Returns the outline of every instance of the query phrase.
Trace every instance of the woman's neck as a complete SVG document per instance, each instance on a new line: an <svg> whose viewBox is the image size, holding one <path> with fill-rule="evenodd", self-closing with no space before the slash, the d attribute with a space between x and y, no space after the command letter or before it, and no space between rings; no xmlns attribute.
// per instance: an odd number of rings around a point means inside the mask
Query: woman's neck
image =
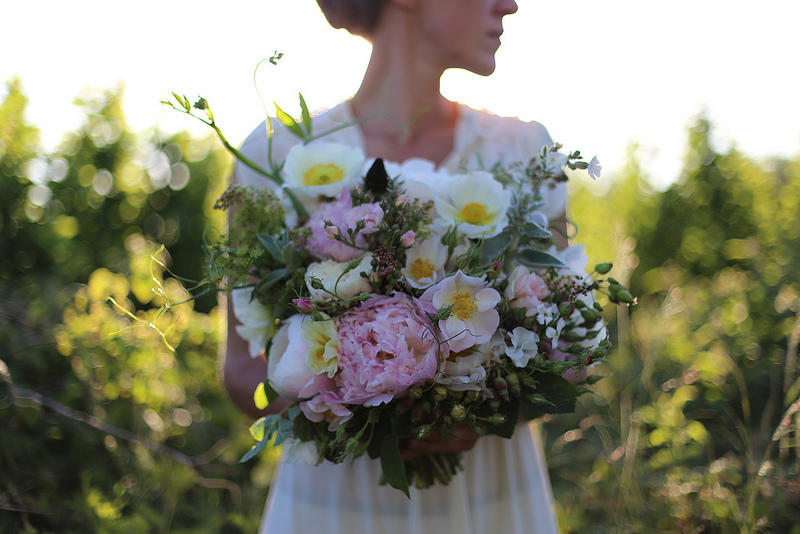
<svg viewBox="0 0 800 534"><path fill-rule="evenodd" d="M410 29L411 25L404 23L402 12L398 18L381 25L373 37L373 51L362 84L352 100L352 109L356 119L363 120L361 126L369 156L386 158L395 161L401 161L413 157L422 157L440 164L452 150L458 107L440 94L440 80L443 70L425 60L425 55L418 49Z"/></svg>

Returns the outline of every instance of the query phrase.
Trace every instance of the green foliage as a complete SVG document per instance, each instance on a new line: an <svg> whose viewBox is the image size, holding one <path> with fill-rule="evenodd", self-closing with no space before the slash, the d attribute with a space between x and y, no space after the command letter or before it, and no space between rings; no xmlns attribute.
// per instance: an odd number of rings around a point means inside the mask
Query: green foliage
<svg viewBox="0 0 800 534"><path fill-rule="evenodd" d="M630 315L624 311L609 319L618 339L614 353L598 372L609 377L596 384L596 398L582 398L578 414L549 422L549 456L563 532L793 532L800 519L800 465L797 390L791 387L798 374L800 242L798 209L800 160L755 162L735 150L718 155L710 144L710 124L702 118L691 128L685 168L680 180L663 193L650 190L635 157L606 194L594 195L584 188L575 192L571 205L592 260L607 260L596 251L616 249L615 273L618 269L640 302Z"/></svg>
<svg viewBox="0 0 800 534"><path fill-rule="evenodd" d="M19 82L13 81L0 111L0 450L0 532L248 532L256 529L275 455L258 465L241 466L238 460L248 447L247 421L227 400L217 373L218 346L224 320L214 296L176 307L163 306L188 297L187 285L170 272L198 281L204 274L202 245L209 227L223 225L222 215L212 209L229 172L230 158L208 139L192 139L182 134L167 138L133 135L125 125L118 96L110 93L82 101L86 123L53 154L39 153L36 129L25 123L25 100Z"/></svg>

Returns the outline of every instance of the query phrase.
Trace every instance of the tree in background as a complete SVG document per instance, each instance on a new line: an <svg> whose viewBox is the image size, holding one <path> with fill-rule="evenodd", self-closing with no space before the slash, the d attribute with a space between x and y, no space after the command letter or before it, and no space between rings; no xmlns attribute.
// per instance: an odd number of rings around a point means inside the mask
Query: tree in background
<svg viewBox="0 0 800 534"><path fill-rule="evenodd" d="M79 102L86 112L84 128L67 138L56 154L39 154L36 129L24 122L25 100L19 81L12 81L0 110L0 279L0 532L94 532L147 531L228 532L255 531L269 478L269 461L242 467L237 461L250 445L245 420L227 400L217 374L217 355L223 325L215 296L169 309L164 304L187 297L186 286L169 271L197 280L203 277L203 241L210 228L223 222L212 206L226 184L231 159L211 139L192 139L182 133L168 138L133 135L126 127L118 96L111 92Z"/></svg>
<svg viewBox="0 0 800 534"><path fill-rule="evenodd" d="M570 206L587 241L591 260L605 260L592 251L613 246L618 250L617 264L640 303L629 316L621 313L614 322L619 341L617 351L598 372L609 376L598 384L599 395L584 402L578 415L550 422L550 459L561 504L563 532L800 532L800 449L798 445L800 384L797 380L798 310L800 290L800 214L800 161L754 162L736 150L720 155L710 146L710 123L701 117L689 132L689 150L681 180L662 193L647 188L646 176L634 159L607 193L599 197L578 189ZM586 235L593 229L611 227L610 234Z"/></svg>

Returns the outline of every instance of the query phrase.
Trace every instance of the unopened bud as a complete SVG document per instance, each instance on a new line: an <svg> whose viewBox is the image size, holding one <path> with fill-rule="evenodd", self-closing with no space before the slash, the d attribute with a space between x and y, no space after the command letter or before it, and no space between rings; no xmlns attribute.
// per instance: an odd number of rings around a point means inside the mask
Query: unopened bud
<svg viewBox="0 0 800 534"><path fill-rule="evenodd" d="M292 299L292 303L298 308L298 310L304 313L311 313L313 310L313 306L310 298L299 298L295 299Z"/></svg>
<svg viewBox="0 0 800 534"><path fill-rule="evenodd" d="M430 425L424 425L424 426L417 428L414 433L416 439L425 439L430 433L431 428Z"/></svg>
<svg viewBox="0 0 800 534"><path fill-rule="evenodd" d="M456 421L461 421L465 419L467 414L466 410L463 405L457 404L451 409L450 416Z"/></svg>
<svg viewBox="0 0 800 534"><path fill-rule="evenodd" d="M519 376L515 374L511 374L506 377L507 385L508 383L509 392L514 396L518 396L520 392L521 388Z"/></svg>
<svg viewBox="0 0 800 534"><path fill-rule="evenodd" d="M402 206L406 202L407 198L407 195L403 194L403 195L398 196L396 200L395 201L395 206L398 207Z"/></svg>
<svg viewBox="0 0 800 534"><path fill-rule="evenodd" d="M404 234L401 238L402 243L403 247L408 248L414 244L416 235L413 230L410 230Z"/></svg>
<svg viewBox="0 0 800 534"><path fill-rule="evenodd" d="M630 292L624 289L623 289L616 292L616 297L619 301L630 304L633 304L634 300Z"/></svg>
<svg viewBox="0 0 800 534"><path fill-rule="evenodd" d="M340 229L336 226L330 225L326 225L325 228L327 235L328 239L333 239L340 234Z"/></svg>
<svg viewBox="0 0 800 534"><path fill-rule="evenodd" d="M613 265L613 263L600 263L595 266L595 270L598 274L603 275L607 274L612 269Z"/></svg>
<svg viewBox="0 0 800 534"><path fill-rule="evenodd" d="M432 395L435 401L439 401L444 400L447 395L447 388L442 385L438 385L433 388Z"/></svg>
<svg viewBox="0 0 800 534"><path fill-rule="evenodd" d="M585 308L579 311L581 315L585 321L589 322L593 322L599 320L599 316L598 312L592 309Z"/></svg>
<svg viewBox="0 0 800 534"><path fill-rule="evenodd" d="M421 398L423 393L421 389L417 387L412 387L409 389L408 396L413 400L417 400Z"/></svg>
<svg viewBox="0 0 800 534"><path fill-rule="evenodd" d="M494 414L487 419L487 422L492 425L501 425L505 423L507 419L505 415L499 414Z"/></svg>
<svg viewBox="0 0 800 534"><path fill-rule="evenodd" d="M478 401L481 397L481 392L477 390L468 390L465 395L464 400L467 403L473 403Z"/></svg>

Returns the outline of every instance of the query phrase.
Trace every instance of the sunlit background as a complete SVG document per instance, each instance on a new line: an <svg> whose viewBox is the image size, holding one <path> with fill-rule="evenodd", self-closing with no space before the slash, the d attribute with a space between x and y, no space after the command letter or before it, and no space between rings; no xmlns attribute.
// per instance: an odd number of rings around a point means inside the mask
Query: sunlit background
<svg viewBox="0 0 800 534"><path fill-rule="evenodd" d="M447 74L443 84L444 94L469 105L544 123L556 140L600 158L607 172L620 168L630 143L640 144L639 155L654 182L663 186L673 181L680 171L687 126L698 113L706 113L715 127L715 140L722 151L732 143L753 156L792 156L800 149L800 99L796 98L798 73L792 62L797 50L795 22L800 18L800 3L792 0L765 0L757 5L739 0L679 0L668 2L569 0L554 2L519 0L519 13L507 18L495 76L484 79L458 70ZM3 6L4 28L0 35L0 81L18 75L29 98L28 119L42 130L45 149L55 148L64 133L80 125L83 112L71 104L74 98L93 90L123 87L126 116L135 132L157 127L169 131L199 126L158 104L173 91L195 98L199 94L207 98L229 139L238 144L263 117L264 104L275 100L291 110L301 90L312 108L328 107L355 92L370 52L367 43L328 26L313 0L200 2L142 0L135 2L28 0ZM265 63L253 77L257 63L278 49L286 55L277 68Z"/></svg>
<svg viewBox="0 0 800 534"><path fill-rule="evenodd" d="M230 403L219 377L219 350L225 334L223 305L192 282L209 276L205 246L216 242L225 214L212 208L224 189L232 160L203 125L158 103L175 92L208 99L225 134L237 145L276 102L296 114L298 90L315 109L329 107L356 91L370 51L366 42L329 28L312 0L155 2L0 0L0 82L0 125L0 532L146 532L255 533L280 450L268 447L258 461L238 461L254 444L247 429L253 421ZM611 296L596 292L615 348L591 373L600 379L570 414L557 414L541 426L560 532L685 532L797 534L800 517L800 102L797 96L797 0L675 0L663 3L628 0L520 0L520 12L508 19L495 75L486 79L451 71L444 80L445 95L481 109L542 121L558 141L601 159L605 172L597 183L582 175L570 183L570 217L592 263L614 261L612 273L639 301L634 308L610 306ZM278 50L286 54L277 66L259 62ZM197 299L177 306L191 292Z"/></svg>

